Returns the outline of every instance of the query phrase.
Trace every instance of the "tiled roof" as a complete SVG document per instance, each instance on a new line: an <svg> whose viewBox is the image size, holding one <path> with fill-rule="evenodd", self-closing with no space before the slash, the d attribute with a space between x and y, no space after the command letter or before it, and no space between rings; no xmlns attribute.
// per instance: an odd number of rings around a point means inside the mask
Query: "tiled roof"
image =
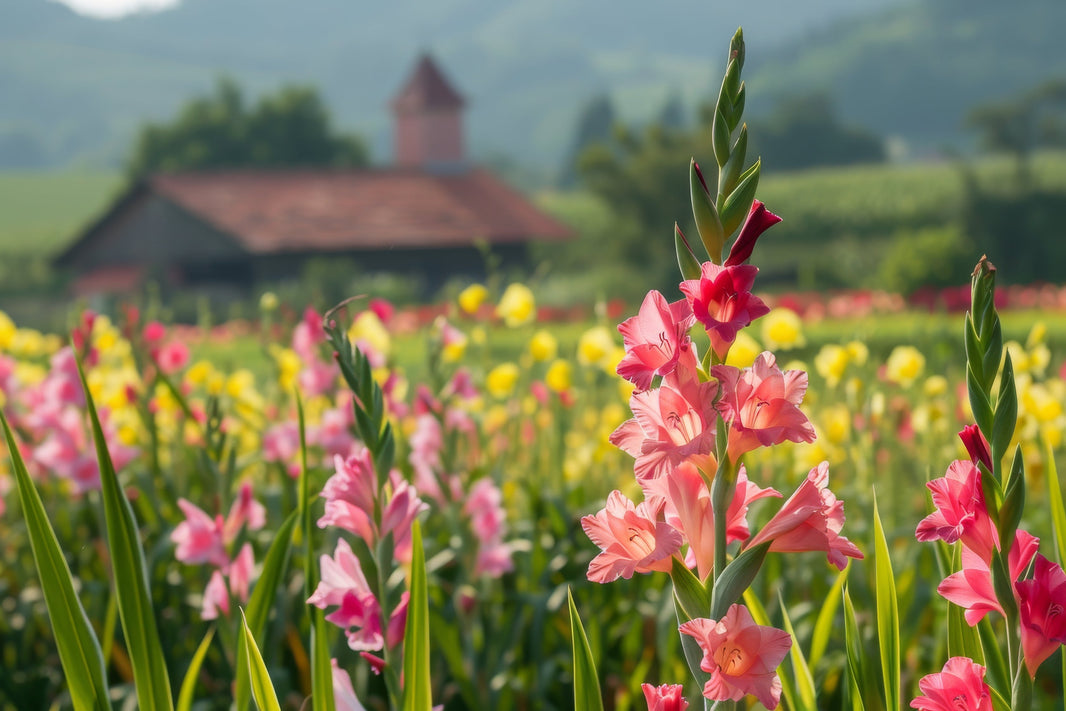
<svg viewBox="0 0 1066 711"><path fill-rule="evenodd" d="M424 54L420 58L411 76L394 98L392 102L393 109L399 112L419 112L427 110L446 108L461 108L464 103L462 96L456 91L444 76L430 56Z"/></svg>
<svg viewBox="0 0 1066 711"><path fill-rule="evenodd" d="M415 170L392 169L353 171L241 171L158 175L149 179L150 189L223 232L230 234L251 253L272 253L470 245L479 240L495 243L521 242L536 239L561 240L574 235L570 229L531 204L527 199L486 170L476 169L454 174L433 174Z"/></svg>

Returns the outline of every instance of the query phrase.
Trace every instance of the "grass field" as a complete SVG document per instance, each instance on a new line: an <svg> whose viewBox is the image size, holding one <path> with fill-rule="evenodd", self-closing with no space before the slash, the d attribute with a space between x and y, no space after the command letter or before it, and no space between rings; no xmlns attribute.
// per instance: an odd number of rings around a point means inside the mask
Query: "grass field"
<svg viewBox="0 0 1066 711"><path fill-rule="evenodd" d="M22 172L0 171L0 255L39 256L52 254L63 247L74 237L78 230L103 211L122 185L121 176L112 172Z"/></svg>

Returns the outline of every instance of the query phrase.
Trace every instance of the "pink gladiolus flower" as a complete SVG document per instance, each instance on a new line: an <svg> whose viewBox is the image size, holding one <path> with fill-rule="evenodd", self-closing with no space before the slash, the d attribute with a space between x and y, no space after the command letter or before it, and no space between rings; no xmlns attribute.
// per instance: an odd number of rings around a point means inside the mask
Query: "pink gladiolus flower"
<svg viewBox="0 0 1066 711"><path fill-rule="evenodd" d="M356 440L353 436L350 428L354 420L353 409L349 406L340 405L337 407L328 409L323 412L319 425L308 432L308 441L321 447L327 457L341 456L345 458L352 455L357 444Z"/></svg>
<svg viewBox="0 0 1066 711"><path fill-rule="evenodd" d="M961 539L963 545L977 553L986 563L991 560L992 550L999 547L998 534L986 508L981 483L981 472L971 461L956 460L949 465L945 476L926 483L937 510L923 519L916 528L916 537L918 541L942 540L950 544Z"/></svg>
<svg viewBox="0 0 1066 711"><path fill-rule="evenodd" d="M491 478L483 477L475 482L471 488L463 508L464 513L470 518L470 526L476 537L483 541L498 540L502 537L505 531L505 512L502 506L502 494Z"/></svg>
<svg viewBox="0 0 1066 711"><path fill-rule="evenodd" d="M233 503L223 525L222 534L224 542L228 544L235 540L241 528L245 526L250 530L260 530L266 523L266 512L263 505L254 500L250 481L245 481L240 486L237 499Z"/></svg>
<svg viewBox="0 0 1066 711"><path fill-rule="evenodd" d="M923 711L992 711L993 708L989 686L984 682L985 668L966 657L953 657L946 662L941 672L926 676L919 680L919 688L924 695L917 697L910 702L911 708Z"/></svg>
<svg viewBox="0 0 1066 711"><path fill-rule="evenodd" d="M660 388L632 393L630 404L634 417L617 428L609 438L612 443L636 458L635 473L639 480L656 479L677 467L682 462L690 459L709 472L717 469L713 454L717 414L713 404L719 385L714 381L700 382L694 370L685 367L679 362L678 367L665 377ZM660 502L651 502L651 508L659 508Z"/></svg>
<svg viewBox="0 0 1066 711"><path fill-rule="evenodd" d="M247 602L249 597L251 579L254 568L254 553L250 544L245 543L236 557L229 567L228 576L229 587L236 599L243 603Z"/></svg>
<svg viewBox="0 0 1066 711"><path fill-rule="evenodd" d="M665 511L665 521L679 531L689 546L685 564L696 568L700 579L704 581L714 565L714 517L708 485L696 467L686 461L658 482L665 481L667 487ZM781 496L776 490L760 488L748 481L746 471L741 467L736 484L736 490L727 513L727 543L748 538L749 533L746 518L748 506L754 500L768 496Z"/></svg>
<svg viewBox="0 0 1066 711"><path fill-rule="evenodd" d="M770 551L785 552L826 551L829 562L842 571L847 565L846 557L863 558L861 551L846 538L840 535L845 520L842 503L828 488L828 462L824 462L810 471L807 478L768 523L750 542L748 546L755 546L770 540Z"/></svg>
<svg viewBox="0 0 1066 711"><path fill-rule="evenodd" d="M209 564L222 567L229 561L224 547L222 535L223 521L221 516L211 517L198 507L181 497L177 503L179 507L186 516L186 520L177 525L169 537L176 545L175 557L180 561L187 564Z"/></svg>
<svg viewBox="0 0 1066 711"><path fill-rule="evenodd" d="M983 464L988 471L992 471L993 466L989 449L989 445L987 441L977 425L973 424L967 426L959 432L959 436L971 458L971 460L975 465L979 463Z"/></svg>
<svg viewBox="0 0 1066 711"><path fill-rule="evenodd" d="M731 366L720 365L712 368L712 375L718 379L722 395L717 404L718 409L724 419L731 424L727 450L731 461L737 462L741 455L758 447L779 444L785 441L800 442L811 442L816 438L813 426L799 407L807 388L808 380L807 374L800 370L781 371L777 366L775 358L770 352L762 352L750 368L739 369Z"/></svg>
<svg viewBox="0 0 1066 711"><path fill-rule="evenodd" d="M263 435L262 441L263 453L263 460L267 462L277 462L283 465L289 475L295 478L299 473L299 465L296 460L299 452L299 431L297 423L290 421L285 421L269 428Z"/></svg>
<svg viewBox="0 0 1066 711"><path fill-rule="evenodd" d="M648 707L649 711L684 711L688 708L688 704L683 695L683 685L677 684L665 684L657 687L646 683L641 685Z"/></svg>
<svg viewBox="0 0 1066 711"><path fill-rule="evenodd" d="M428 510L429 506L419 498L415 489L394 470L390 478L392 489L392 495L382 514L382 537L392 533L394 540L394 555L400 562L409 563L411 558L411 528L416 517L422 512Z"/></svg>
<svg viewBox="0 0 1066 711"><path fill-rule="evenodd" d="M310 305L304 312L303 320L294 328L292 343L293 350L305 361L309 362L317 359L316 347L327 339L323 327L323 319Z"/></svg>
<svg viewBox="0 0 1066 711"><path fill-rule="evenodd" d="M603 551L591 561L587 575L590 581L604 583L610 582L620 577L628 579L635 573L645 573L653 571L669 572L672 566L671 558L679 549L682 543L681 533L662 521L656 521L649 515L645 502L636 506L618 490L611 492L604 508L596 514L582 517L582 526L587 535Z"/></svg>
<svg viewBox="0 0 1066 711"><path fill-rule="evenodd" d="M749 292L759 268L745 265L723 267L707 261L702 265L701 278L681 282L680 289L687 297L696 320L703 324L710 338L712 348L719 359L724 359L739 330L747 326L754 320L768 313L769 309L763 301Z"/></svg>
<svg viewBox="0 0 1066 711"><path fill-rule="evenodd" d="M617 367L617 374L633 383L638 390L648 390L655 375L663 376L673 371L682 356L691 361L690 368L695 369L696 354L687 332L695 320L690 305L685 299L669 304L659 291L650 291L646 296L637 315L626 320L617 328L622 335L626 354Z"/></svg>
<svg viewBox="0 0 1066 711"><path fill-rule="evenodd" d="M360 562L345 539L339 539L333 557L325 555L320 557L321 578L318 586L307 602L321 609L338 606L326 619L347 631L349 646L354 650L379 650L385 645L381 627L381 611L379 603L370 588L362 571Z"/></svg>
<svg viewBox="0 0 1066 711"><path fill-rule="evenodd" d="M339 667L336 659L332 657L331 662L332 681L335 707L336 711L365 711L364 707L356 696L349 674Z"/></svg>
<svg viewBox="0 0 1066 711"><path fill-rule="evenodd" d="M178 341L174 341L158 349L153 356L160 370L167 375L172 375L178 372L188 364L190 356L188 348L183 342Z"/></svg>
<svg viewBox="0 0 1066 711"><path fill-rule="evenodd" d="M989 564L978 554L964 546L961 551L961 570L945 578L937 589L938 593L949 601L965 609L964 617L970 626L975 626L989 612L1004 613L994 590ZM1017 581L1027 568L1038 550L1039 539L1020 529L1016 533L1015 540L1008 557L1008 564L1012 581Z"/></svg>
<svg viewBox="0 0 1066 711"><path fill-rule="evenodd" d="M701 617L680 625L680 632L695 638L704 654L700 667L712 676L703 687L703 696L712 701L738 700L751 693L768 709L775 709L779 703L781 684L776 669L790 649L792 641L789 634L773 627L756 625L749 611L743 605L733 604L719 622Z"/></svg>
<svg viewBox="0 0 1066 711"><path fill-rule="evenodd" d="M343 460L339 455L334 457L335 473L324 485L322 495L326 501L324 514L317 522L318 527L337 526L359 536L371 546L377 542L377 531L373 517L378 488L373 462L369 450L363 449L360 453Z"/></svg>
<svg viewBox="0 0 1066 711"><path fill-rule="evenodd" d="M773 213L769 212L761 201L754 200L748 216L745 221L737 238L731 248L730 253L723 266L729 267L743 264L750 258L755 244L758 238L765 230L781 221L780 217Z"/></svg>
<svg viewBox="0 0 1066 711"><path fill-rule="evenodd" d="M1020 622L1023 654L1028 672L1034 679L1039 665L1066 641L1066 574L1060 566L1037 553L1033 578L1015 583L1015 588L1018 599L1021 616Z"/></svg>
<svg viewBox="0 0 1066 711"><path fill-rule="evenodd" d="M441 490L437 477L442 468L440 453L443 447L443 433L439 420L429 413L417 417L415 429L409 440L411 449L408 459L414 472L414 480L418 490L443 503L444 494Z"/></svg>
<svg viewBox="0 0 1066 711"><path fill-rule="evenodd" d="M512 557L513 549L512 545L501 541L491 541L480 544L477 552L474 572L474 576L485 575L491 578L497 578L513 570L514 566Z"/></svg>
<svg viewBox="0 0 1066 711"><path fill-rule="evenodd" d="M222 573L215 569L203 594L201 613L201 619L206 620L217 619L221 615L228 616L230 608L229 594Z"/></svg>

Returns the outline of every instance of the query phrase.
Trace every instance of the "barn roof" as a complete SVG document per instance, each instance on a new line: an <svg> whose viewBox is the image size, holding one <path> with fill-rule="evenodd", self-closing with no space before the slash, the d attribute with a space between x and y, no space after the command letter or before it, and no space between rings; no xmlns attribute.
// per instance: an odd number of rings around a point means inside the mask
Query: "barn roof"
<svg viewBox="0 0 1066 711"><path fill-rule="evenodd" d="M228 235L251 254L322 252L382 249L467 246L481 240L496 244L568 239L574 235L568 227L541 211L515 190L487 170L477 169L451 174L436 174L410 169L349 170L305 170L192 172L154 175L135 187L58 257L61 264L86 247L114 219L119 219L134 195L152 193L176 205L199 220Z"/></svg>
<svg viewBox="0 0 1066 711"><path fill-rule="evenodd" d="M464 99L453 87L428 54L423 54L408 80L393 99L392 106L394 110L405 113L439 109L461 108L464 104Z"/></svg>

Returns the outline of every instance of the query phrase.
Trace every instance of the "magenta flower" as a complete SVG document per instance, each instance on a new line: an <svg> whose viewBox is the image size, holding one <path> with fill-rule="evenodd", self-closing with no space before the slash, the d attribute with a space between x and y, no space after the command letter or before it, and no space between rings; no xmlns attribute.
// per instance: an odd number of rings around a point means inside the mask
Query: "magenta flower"
<svg viewBox="0 0 1066 711"><path fill-rule="evenodd" d="M628 579L635 573L645 573L653 571L669 572L672 566L671 558L679 549L682 543L681 534L663 521L656 521L649 513L645 502L635 506L624 494L616 490L611 493L604 508L596 514L582 517L582 526L587 535L603 551L591 561L587 575L590 581L602 583L610 582L620 577Z"/></svg>
<svg viewBox="0 0 1066 711"><path fill-rule="evenodd" d="M227 573L229 587L233 595L239 602L246 603L249 597L251 579L254 569L254 553L250 543L245 543L229 567Z"/></svg>
<svg viewBox="0 0 1066 711"><path fill-rule="evenodd" d="M743 605L733 604L720 621L700 617L680 625L680 632L695 638L704 654L700 668L711 675L703 689L703 696L713 701L738 700L749 694L753 695L768 709L776 709L781 693L781 682L775 671L790 649L792 642L790 634L772 627L756 625L749 611Z"/></svg>
<svg viewBox="0 0 1066 711"><path fill-rule="evenodd" d="M178 524L172 532L170 538L176 545L175 558L186 564L211 564L222 569L229 564L227 547L235 541L241 530L245 526L251 530L261 529L265 524L265 508L253 499L250 483L244 482L226 518L218 515L212 518L200 508L183 498L178 500L178 506L186 516L186 520Z"/></svg>
<svg viewBox="0 0 1066 711"><path fill-rule="evenodd" d="M691 368L695 368L696 355L687 332L695 320L687 299L668 304L662 293L652 290L646 295L637 315L626 320L619 325L618 330L622 334L626 355L616 368L618 375L633 383L638 390L648 390L655 376L663 376L673 371L682 356L691 360Z"/></svg>
<svg viewBox="0 0 1066 711"><path fill-rule="evenodd" d="M681 282L680 289L687 297L694 316L705 328L710 338L712 348L719 359L724 359L739 330L747 326L754 320L769 312L769 307L760 299L749 292L759 269L751 265L719 266L711 262L703 262L701 270L701 278Z"/></svg>
<svg viewBox="0 0 1066 711"><path fill-rule="evenodd" d="M1031 677L1035 678L1036 672L1042 662L1066 642L1066 574L1060 566L1037 553L1033 578L1015 583L1015 588L1020 608L1022 647L1025 663Z"/></svg>
<svg viewBox="0 0 1066 711"><path fill-rule="evenodd" d="M635 473L639 480L657 479L687 460L691 460L708 471L716 470L713 454L717 414L713 403L719 386L715 381L701 383L695 371L680 365L664 378L661 388L633 393L629 404L635 416L617 428L610 437L611 442L635 458ZM651 503L653 509L661 505L660 501Z"/></svg>
<svg viewBox="0 0 1066 711"><path fill-rule="evenodd" d="M924 711L993 711L990 687L984 682L985 668L966 657L953 657L946 662L941 672L928 675L919 680L919 688L924 695L917 697L910 702L910 707Z"/></svg>
<svg viewBox="0 0 1066 711"><path fill-rule="evenodd" d="M808 476L768 523L750 542L749 547L770 541L770 551L785 552L823 551L827 553L828 561L842 571L847 566L847 557L863 558L861 551L846 538L840 535L845 520L842 503L828 488L828 462L822 462L819 466L811 470Z"/></svg>
<svg viewBox="0 0 1066 711"><path fill-rule="evenodd" d="M998 534L985 506L980 470L970 461L956 460L949 465L945 476L926 483L937 510L923 519L916 528L916 537L918 541L942 540L950 544L961 539L963 545L979 555L986 563L990 561L993 549L999 547Z"/></svg>
<svg viewBox="0 0 1066 711"><path fill-rule="evenodd" d="M799 407L807 388L808 381L807 374L800 370L780 371L771 352L762 352L750 368L739 369L731 366L720 365L712 368L712 375L718 380L721 393L717 407L723 418L731 424L727 449L731 461L736 462L741 455L758 447L779 444L785 441L810 442L816 438L813 426Z"/></svg>
<svg viewBox="0 0 1066 711"><path fill-rule="evenodd" d="M989 612L1004 613L994 590L989 564L977 553L964 546L961 551L961 570L945 578L937 589L938 593L949 601L965 609L965 619L969 625L974 626ZM1038 550L1039 539L1020 528L1016 533L1015 539L1008 557L1008 564L1012 581L1017 581L1028 567Z"/></svg>
<svg viewBox="0 0 1066 711"><path fill-rule="evenodd" d="M750 258L757 239L765 230L781 221L780 217L766 209L764 203L758 200L754 200L748 215L737 238L731 248L729 256L724 263L726 267L744 264Z"/></svg>
<svg viewBox="0 0 1066 711"><path fill-rule="evenodd" d="M334 457L335 473L327 481L322 490L322 496L326 501L324 514L317 522L318 527L337 526L357 535L371 545L375 544L377 533L373 517L378 488L375 470L370 452L364 448L361 452L346 459L339 456Z"/></svg>
<svg viewBox="0 0 1066 711"><path fill-rule="evenodd" d="M648 707L649 711L684 711L688 708L688 704L683 695L683 685L677 684L665 684L657 687L646 683L641 685Z"/></svg>
<svg viewBox="0 0 1066 711"><path fill-rule="evenodd" d="M987 470L991 472L993 468L989 446L987 441L977 425L972 424L965 427L959 432L959 436L970 456L971 460L975 465L979 463L984 464Z"/></svg>

